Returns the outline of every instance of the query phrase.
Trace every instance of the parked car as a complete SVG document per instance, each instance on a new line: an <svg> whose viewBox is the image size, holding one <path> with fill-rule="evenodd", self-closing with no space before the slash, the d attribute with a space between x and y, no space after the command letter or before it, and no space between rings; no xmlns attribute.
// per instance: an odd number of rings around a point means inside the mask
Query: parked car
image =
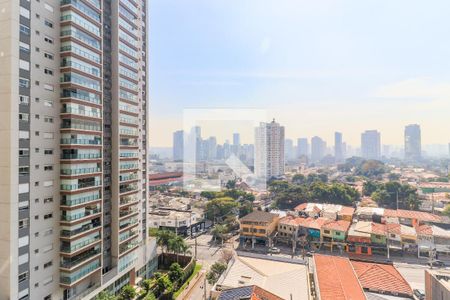
<svg viewBox="0 0 450 300"><path fill-rule="evenodd" d="M423 290L415 289L414 288L413 294L414 298L418 300L424 300L425 298L425 292Z"/></svg>
<svg viewBox="0 0 450 300"><path fill-rule="evenodd" d="M277 254L281 252L282 251L278 248L276 247L273 247L269 248L269 253Z"/></svg>
<svg viewBox="0 0 450 300"><path fill-rule="evenodd" d="M445 263L443 261L437 260L435 260L431 263L429 263L430 266L437 267L445 267Z"/></svg>
<svg viewBox="0 0 450 300"><path fill-rule="evenodd" d="M309 257L313 257L313 256L315 253L315 251L308 251L307 253L306 251L306 256Z"/></svg>

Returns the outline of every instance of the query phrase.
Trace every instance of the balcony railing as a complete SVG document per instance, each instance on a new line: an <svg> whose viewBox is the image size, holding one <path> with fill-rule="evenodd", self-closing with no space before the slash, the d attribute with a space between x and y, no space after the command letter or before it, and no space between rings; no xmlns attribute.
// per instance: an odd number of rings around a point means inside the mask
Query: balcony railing
<svg viewBox="0 0 450 300"><path fill-rule="evenodd" d="M91 168L87 168L69 169L61 169L60 172L61 175L79 175L86 174L102 172L100 167L93 167Z"/></svg>
<svg viewBox="0 0 450 300"><path fill-rule="evenodd" d="M136 247L140 244L140 242L136 240L132 240L119 246L119 253L122 254L127 251Z"/></svg>
<svg viewBox="0 0 450 300"><path fill-rule="evenodd" d="M133 218L135 219L130 219L123 221L119 223L119 229L121 230L130 226L134 225L138 223L138 219Z"/></svg>
<svg viewBox="0 0 450 300"><path fill-rule="evenodd" d="M92 262L81 268L75 272L68 274L64 272L61 272L60 281L61 283L66 284L71 284L77 281L83 277L94 271L100 267L100 260L96 260Z"/></svg>
<svg viewBox="0 0 450 300"><path fill-rule="evenodd" d="M62 215L61 218L62 221L67 221L69 222L81 219L92 215L97 214L101 212L101 210L100 208L97 208L93 209L86 209L84 212L75 214L66 215Z"/></svg>
<svg viewBox="0 0 450 300"><path fill-rule="evenodd" d="M125 193L133 191L136 191L140 188L136 185L130 185L128 186L120 187L120 193Z"/></svg>
<svg viewBox="0 0 450 300"><path fill-rule="evenodd" d="M97 195L93 195L85 196L81 197L72 199L65 199L61 200L61 205L72 206L78 205L95 201L101 198L100 194L95 194Z"/></svg>
<svg viewBox="0 0 450 300"><path fill-rule="evenodd" d="M61 236L63 237L67 237L69 238L77 235L84 232L95 228L100 227L100 222L96 222L98 223L91 223L84 225L81 227L77 229L71 230L61 230Z"/></svg>
<svg viewBox="0 0 450 300"><path fill-rule="evenodd" d="M127 196L122 196L120 199L120 205L126 205L126 204L135 202L139 201L139 198L135 197L135 195L129 195Z"/></svg>
<svg viewBox="0 0 450 300"><path fill-rule="evenodd" d="M64 154L64 152L61 156L61 159L98 159L102 157L101 154L102 153L84 153L74 154L76 153Z"/></svg>
<svg viewBox="0 0 450 300"><path fill-rule="evenodd" d="M63 258L63 259L60 264L60 267L70 269L80 264L101 253L101 251L99 247L98 249L94 249L84 252L81 254L71 258Z"/></svg>
<svg viewBox="0 0 450 300"><path fill-rule="evenodd" d="M136 230L131 230L120 234L119 237L119 242L122 242L138 234L138 231Z"/></svg>
<svg viewBox="0 0 450 300"><path fill-rule="evenodd" d="M101 182L99 179L98 181L82 183L74 184L61 184L61 190L67 190L69 191L76 190L93 187L101 186Z"/></svg>
<svg viewBox="0 0 450 300"><path fill-rule="evenodd" d="M100 112L82 110L78 108L66 107L61 110L61 113L66 113L79 115L84 116L99 118L102 116Z"/></svg>
<svg viewBox="0 0 450 300"><path fill-rule="evenodd" d="M101 144L101 140L99 139L85 139L67 138L61 138L61 144L65 144L70 145L68 144L83 145L99 145Z"/></svg>
<svg viewBox="0 0 450 300"><path fill-rule="evenodd" d="M119 181L126 181L138 179L138 175L136 174L123 174L119 176Z"/></svg>
<svg viewBox="0 0 450 300"><path fill-rule="evenodd" d="M135 213L139 211L137 208L132 208L134 209L121 210L119 213L119 217L121 218Z"/></svg>
<svg viewBox="0 0 450 300"><path fill-rule="evenodd" d="M73 98L90 102L90 103L99 104L101 103L100 98L98 95L83 91L76 91L64 89L61 95L63 98L69 97Z"/></svg>
<svg viewBox="0 0 450 300"><path fill-rule="evenodd" d="M99 241L101 238L101 237L98 233L98 235L87 240L85 240L79 243L74 244L68 243L67 242L62 244L60 250L61 252L68 253L72 253L89 245Z"/></svg>

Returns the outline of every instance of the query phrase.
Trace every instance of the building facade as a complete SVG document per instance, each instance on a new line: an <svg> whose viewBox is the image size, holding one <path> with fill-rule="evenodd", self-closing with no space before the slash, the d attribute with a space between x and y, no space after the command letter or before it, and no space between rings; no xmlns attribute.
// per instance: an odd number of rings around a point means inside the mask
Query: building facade
<svg viewBox="0 0 450 300"><path fill-rule="evenodd" d="M93 296L105 287L114 292L127 283L133 284L137 277L148 277L155 251L155 242L147 238L147 122L147 2L143 0L49 0L41 1L9 0L0 2L0 26L1 93L4 99L1 111L4 121L1 128L5 141L2 146L1 167L6 175L2 180L2 210L4 225L0 237L4 251L0 256L0 263L7 268L0 274L0 299L77 299Z"/></svg>
<svg viewBox="0 0 450 300"><path fill-rule="evenodd" d="M306 159L309 155L309 148L308 139L306 138L300 138L298 139L297 140L297 158L306 157Z"/></svg>
<svg viewBox="0 0 450 300"><path fill-rule="evenodd" d="M324 158L326 150L326 142L321 138L317 136L314 136L311 140L311 162L315 163L319 162Z"/></svg>
<svg viewBox="0 0 450 300"><path fill-rule="evenodd" d="M285 137L284 127L277 123L274 120L270 123L261 123L260 126L255 129L255 172L258 177L270 179L272 177L276 177L284 175L285 165L284 149Z"/></svg>
<svg viewBox="0 0 450 300"><path fill-rule="evenodd" d="M416 161L421 159L422 146L421 145L421 130L420 125L416 124L412 124L405 127L404 136L405 159L409 161Z"/></svg>
<svg viewBox="0 0 450 300"><path fill-rule="evenodd" d="M182 130L180 130L173 133L173 160L175 161L179 161L183 160L184 137L184 131Z"/></svg>
<svg viewBox="0 0 450 300"><path fill-rule="evenodd" d="M378 160L381 159L381 136L379 132L375 130L368 130L361 134L361 153L363 158L370 159Z"/></svg>
<svg viewBox="0 0 450 300"><path fill-rule="evenodd" d="M343 146L342 133L338 132L335 132L335 137L334 141L335 141L334 147L334 151L335 161L337 162L341 162L344 160L344 156L343 151L344 147Z"/></svg>

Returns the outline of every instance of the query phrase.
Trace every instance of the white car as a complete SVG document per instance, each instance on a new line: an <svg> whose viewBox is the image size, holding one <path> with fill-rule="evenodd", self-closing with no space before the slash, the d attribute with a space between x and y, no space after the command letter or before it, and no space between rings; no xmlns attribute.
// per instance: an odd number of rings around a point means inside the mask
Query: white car
<svg viewBox="0 0 450 300"><path fill-rule="evenodd" d="M280 249L275 247L271 247L270 249L269 247L269 253L272 253L277 254L281 252L281 251Z"/></svg>

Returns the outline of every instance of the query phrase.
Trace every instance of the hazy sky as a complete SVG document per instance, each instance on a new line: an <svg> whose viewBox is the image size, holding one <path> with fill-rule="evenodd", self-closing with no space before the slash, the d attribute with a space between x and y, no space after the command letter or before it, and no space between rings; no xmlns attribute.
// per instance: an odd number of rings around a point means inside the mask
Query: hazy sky
<svg viewBox="0 0 450 300"><path fill-rule="evenodd" d="M151 0L150 5L150 146L172 146L172 132L183 126L182 117L184 108L248 108L267 109L270 120L273 116L285 127L287 138L322 136L331 144L334 130L343 132L345 141L359 146L360 133L368 128L381 130L383 144L402 144L404 124L420 123L424 143L448 143L450 139L450 1L446 0L350 0L346 1L276 0Z"/></svg>

